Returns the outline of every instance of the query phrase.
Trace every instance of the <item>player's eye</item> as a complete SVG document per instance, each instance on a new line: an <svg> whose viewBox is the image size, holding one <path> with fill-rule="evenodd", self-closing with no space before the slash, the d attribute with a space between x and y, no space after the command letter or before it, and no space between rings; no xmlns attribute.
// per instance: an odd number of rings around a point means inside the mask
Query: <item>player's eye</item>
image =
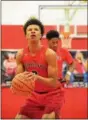
<svg viewBox="0 0 88 120"><path fill-rule="evenodd" d="M31 27L30 29L29 27L28 31L32 31Z"/></svg>
<svg viewBox="0 0 88 120"><path fill-rule="evenodd" d="M40 29L36 28L33 30L37 31Z"/></svg>

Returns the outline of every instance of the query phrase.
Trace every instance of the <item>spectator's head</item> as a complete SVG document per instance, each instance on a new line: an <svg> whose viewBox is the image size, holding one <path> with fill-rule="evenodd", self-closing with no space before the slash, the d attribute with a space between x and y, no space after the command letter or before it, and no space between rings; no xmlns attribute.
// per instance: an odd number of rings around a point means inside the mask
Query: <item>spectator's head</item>
<svg viewBox="0 0 88 120"><path fill-rule="evenodd" d="M52 50L57 51L58 46L59 34L56 30L49 30L51 31L47 32L46 37L48 41L49 48L54 49Z"/></svg>
<svg viewBox="0 0 88 120"><path fill-rule="evenodd" d="M79 63L83 63L84 61L84 57L82 53L83 52L78 51L75 56L75 58Z"/></svg>
<svg viewBox="0 0 88 120"><path fill-rule="evenodd" d="M8 60L11 61L15 60L15 54L13 53L8 53Z"/></svg>

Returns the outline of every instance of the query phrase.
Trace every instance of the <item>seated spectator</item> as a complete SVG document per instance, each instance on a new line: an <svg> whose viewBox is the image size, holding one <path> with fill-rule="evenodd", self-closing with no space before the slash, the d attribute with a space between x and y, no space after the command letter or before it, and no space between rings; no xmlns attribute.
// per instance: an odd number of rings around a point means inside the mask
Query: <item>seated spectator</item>
<svg viewBox="0 0 88 120"><path fill-rule="evenodd" d="M75 56L75 68L74 73L77 74L77 73L82 74L85 72L84 63L84 58L82 53L78 51Z"/></svg>
<svg viewBox="0 0 88 120"><path fill-rule="evenodd" d="M84 72L85 74L84 62L84 58L82 53L78 51L75 56L75 61L74 59L75 63L75 68L73 74L74 72L74 79L78 80L76 81L81 81L82 82L84 78L83 77Z"/></svg>
<svg viewBox="0 0 88 120"><path fill-rule="evenodd" d="M12 79L15 74L17 65L16 66L16 61L15 54L11 53L8 53L8 58L6 58L3 62L4 72L4 76L5 80L3 81L8 81Z"/></svg>

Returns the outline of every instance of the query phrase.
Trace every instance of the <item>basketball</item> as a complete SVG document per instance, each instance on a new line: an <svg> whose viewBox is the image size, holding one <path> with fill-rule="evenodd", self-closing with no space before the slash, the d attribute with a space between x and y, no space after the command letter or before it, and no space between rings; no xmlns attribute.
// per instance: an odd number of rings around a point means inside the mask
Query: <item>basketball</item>
<svg viewBox="0 0 88 120"><path fill-rule="evenodd" d="M12 93L20 95L30 95L33 90L34 90L35 84L34 80L27 80L26 76L22 73L21 73L19 74L18 74L14 77L12 81L11 88Z"/></svg>

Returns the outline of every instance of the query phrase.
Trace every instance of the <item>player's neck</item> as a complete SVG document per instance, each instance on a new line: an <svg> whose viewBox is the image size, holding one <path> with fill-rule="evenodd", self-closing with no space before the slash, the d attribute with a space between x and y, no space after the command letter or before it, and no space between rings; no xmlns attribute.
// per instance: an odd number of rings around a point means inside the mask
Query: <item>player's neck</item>
<svg viewBox="0 0 88 120"><path fill-rule="evenodd" d="M33 53L37 53L37 51L39 51L41 47L42 46L40 42L36 43L38 44L33 44L29 45L29 49L31 54Z"/></svg>

